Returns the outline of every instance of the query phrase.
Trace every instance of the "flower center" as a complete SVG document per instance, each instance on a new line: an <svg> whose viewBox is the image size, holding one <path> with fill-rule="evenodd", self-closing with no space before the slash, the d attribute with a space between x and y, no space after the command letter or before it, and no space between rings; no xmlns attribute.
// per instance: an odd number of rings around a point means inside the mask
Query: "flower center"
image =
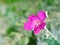
<svg viewBox="0 0 60 45"><path fill-rule="evenodd" d="M33 21L34 27L34 28L37 27L41 24L41 21L39 20L35 20Z"/></svg>

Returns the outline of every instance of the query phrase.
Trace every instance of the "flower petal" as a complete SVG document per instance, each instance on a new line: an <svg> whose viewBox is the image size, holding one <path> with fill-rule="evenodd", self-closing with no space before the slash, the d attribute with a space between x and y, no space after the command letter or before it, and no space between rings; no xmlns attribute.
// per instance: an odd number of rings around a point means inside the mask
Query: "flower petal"
<svg viewBox="0 0 60 45"><path fill-rule="evenodd" d="M38 29L34 29L34 33L35 35L39 34L40 30L40 28L36 28Z"/></svg>
<svg viewBox="0 0 60 45"><path fill-rule="evenodd" d="M42 11L40 11L37 13L38 17L41 21L44 21L46 18L46 13L45 12L41 10Z"/></svg>
<svg viewBox="0 0 60 45"><path fill-rule="evenodd" d="M42 22L40 26L39 25L40 30L44 29L44 28L46 24L45 22Z"/></svg>
<svg viewBox="0 0 60 45"><path fill-rule="evenodd" d="M32 30L32 23L30 22L25 22L24 25L24 29L30 31L28 30Z"/></svg>
<svg viewBox="0 0 60 45"><path fill-rule="evenodd" d="M34 34L39 34L39 33L43 28L44 30L44 28L46 24L45 22L41 22L43 23L41 24L36 28L34 30Z"/></svg>
<svg viewBox="0 0 60 45"><path fill-rule="evenodd" d="M28 21L32 21L38 18L33 14L28 17Z"/></svg>

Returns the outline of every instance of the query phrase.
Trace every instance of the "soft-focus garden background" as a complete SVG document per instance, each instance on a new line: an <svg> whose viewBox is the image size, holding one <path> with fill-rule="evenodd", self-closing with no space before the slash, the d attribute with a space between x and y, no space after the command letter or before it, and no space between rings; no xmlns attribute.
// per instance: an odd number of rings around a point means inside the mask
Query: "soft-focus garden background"
<svg viewBox="0 0 60 45"><path fill-rule="evenodd" d="M33 44L31 43L35 41L36 45L60 45L60 0L0 0L0 45L35 45ZM26 22L28 16L33 13L36 14L38 14L36 13L40 10L43 10L48 12L48 18L46 19L47 27L49 30L54 36L54 38L48 33L44 30L41 31L39 35L36 36L36 38L34 38L35 36L33 38L32 33L32 31L29 32L24 30L23 25L24 22ZM39 39L40 40L37 39L38 37ZM57 40L54 39L55 37L56 39Z"/></svg>

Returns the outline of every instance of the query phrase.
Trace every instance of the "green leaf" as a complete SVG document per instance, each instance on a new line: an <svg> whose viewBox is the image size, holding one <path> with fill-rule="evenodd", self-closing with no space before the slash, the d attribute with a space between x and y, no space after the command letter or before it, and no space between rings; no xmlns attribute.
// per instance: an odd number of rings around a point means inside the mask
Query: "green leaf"
<svg viewBox="0 0 60 45"><path fill-rule="evenodd" d="M59 41L58 43L55 39L44 39L45 42L49 45L60 45Z"/></svg>
<svg viewBox="0 0 60 45"><path fill-rule="evenodd" d="M11 25L10 28L9 26L6 32L6 35L10 37L12 37L16 34L13 32L19 32L17 31L15 26Z"/></svg>

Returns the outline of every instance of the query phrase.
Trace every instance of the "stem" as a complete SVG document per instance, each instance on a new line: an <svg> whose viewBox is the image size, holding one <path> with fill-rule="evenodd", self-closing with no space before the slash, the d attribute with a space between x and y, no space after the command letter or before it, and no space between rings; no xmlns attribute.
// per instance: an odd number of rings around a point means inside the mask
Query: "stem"
<svg viewBox="0 0 60 45"><path fill-rule="evenodd" d="M45 25L45 30L56 40L57 40L55 36L46 28L46 27Z"/></svg>
<svg viewBox="0 0 60 45"><path fill-rule="evenodd" d="M28 45L37 45L37 39L36 34L35 36L32 30L32 35L33 36L29 37L29 41Z"/></svg>

